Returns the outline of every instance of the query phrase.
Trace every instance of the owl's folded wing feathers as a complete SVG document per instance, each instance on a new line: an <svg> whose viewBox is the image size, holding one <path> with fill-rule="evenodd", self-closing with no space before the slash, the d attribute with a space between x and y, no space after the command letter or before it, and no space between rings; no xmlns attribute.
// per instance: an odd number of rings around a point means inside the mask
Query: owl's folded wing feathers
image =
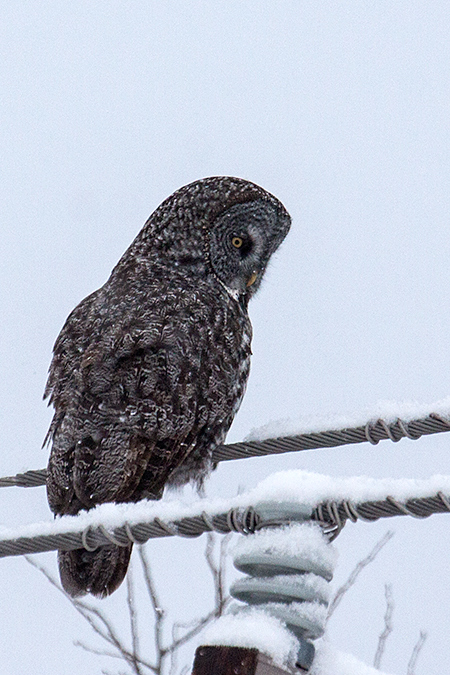
<svg viewBox="0 0 450 675"><path fill-rule="evenodd" d="M68 319L55 346L55 355L51 366L47 391L55 408L55 416L49 432L53 445L49 465L48 491L50 504L56 513L70 513L108 501L131 501L146 496L160 496L170 474L193 448L193 441L207 421L201 410L201 396L197 390L200 382L201 352L202 345L197 344L194 351L181 322L176 329L167 327L166 321L156 318L142 326L141 320L135 325L118 322L94 333L98 338L89 344L87 335L77 335L78 315L84 308L79 306Z"/></svg>

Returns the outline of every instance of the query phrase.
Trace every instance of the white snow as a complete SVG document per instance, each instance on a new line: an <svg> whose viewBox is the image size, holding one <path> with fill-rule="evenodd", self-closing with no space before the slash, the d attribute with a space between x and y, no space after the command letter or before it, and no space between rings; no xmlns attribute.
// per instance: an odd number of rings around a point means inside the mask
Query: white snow
<svg viewBox="0 0 450 675"><path fill-rule="evenodd" d="M316 505L327 500L337 501L347 499L357 503L374 500L383 499L388 495L405 502L408 498L432 496L441 490L446 496L450 495L450 476L436 475L426 480L406 479L375 479L363 476L355 477L333 477L297 470L276 473L264 480L251 491L228 499L201 499L188 503L178 500L162 500L158 502L144 500L135 504L103 504L88 512L83 512L76 516L65 516L51 521L32 524L15 529L0 527L0 538L5 539L14 539L20 537L30 537L68 532L78 532L90 526L95 527L101 524L110 529L124 525L127 521L130 525L152 521L156 516L165 522L170 522L186 517L197 516L205 512L211 515L223 513L232 508L262 505L267 512L267 505L288 502L308 516Z"/></svg>
<svg viewBox="0 0 450 675"><path fill-rule="evenodd" d="M211 645L232 646L246 648L255 648L270 658L274 664L282 668L292 668L298 652L299 645L297 640L289 630L285 628L282 622L258 608L248 608L236 614L227 614L221 617L204 631L198 639L198 645ZM360 661L352 655L337 650L325 639L315 642L316 652L310 675L389 675Z"/></svg>
<svg viewBox="0 0 450 675"><path fill-rule="evenodd" d="M318 527L308 523L294 523L284 527L266 529L256 532L254 536L239 538L232 555L235 559L243 555L247 556L257 553L269 554L279 559L289 557L307 559L333 573L337 555L335 548L331 546Z"/></svg>
<svg viewBox="0 0 450 675"><path fill-rule="evenodd" d="M336 555L334 548L329 544L318 527L310 524L295 523L288 526L259 531L254 536L240 539L233 553L234 560L238 563L275 562L281 566L292 568L292 573L283 578L287 581L298 578L303 579L303 574L296 574L293 569L310 570L315 573L307 575L327 585L325 579L317 575L324 574L331 578L334 570ZM323 634L327 618L327 608L324 604L314 601L279 603L275 597L273 602L269 602L259 605L259 609L290 624L302 626L311 637L318 637ZM258 580L262 588L266 579L262 578ZM269 584L275 579L270 577Z"/></svg>
<svg viewBox="0 0 450 675"><path fill-rule="evenodd" d="M388 675L388 674L367 665L357 659L352 655L338 651L325 639L316 642L316 655L311 669L309 675Z"/></svg>
<svg viewBox="0 0 450 675"><path fill-rule="evenodd" d="M424 497L433 495L441 490L445 495L450 495L450 476L436 475L426 479L395 479L389 478L377 479L366 476L344 477L330 476L297 470L278 472L265 479L244 496L253 505L258 503L287 501L312 507L326 500L332 500L336 501L348 499L356 503L373 500L382 499L389 495L401 501L414 497Z"/></svg>
<svg viewBox="0 0 450 675"><path fill-rule="evenodd" d="M279 619L288 625L295 625L300 626L305 632L305 637L315 639L320 637L324 634L327 618L327 609L323 604L316 602L299 602L281 603L271 602L258 605L258 609L266 611L270 615Z"/></svg>
<svg viewBox="0 0 450 675"><path fill-rule="evenodd" d="M270 577L270 589L278 589L282 592L289 594L301 594L310 597L314 597L325 603L330 602L331 592L330 583L320 576L316 574L307 572L300 574L294 574L288 575L284 574L276 575ZM250 592L255 589L260 590L262 587L258 577L255 582L255 578L245 576L239 578L233 584L232 588L237 587L237 592Z"/></svg>
<svg viewBox="0 0 450 675"><path fill-rule="evenodd" d="M293 523L284 527L273 528L257 531L253 537L242 537L238 542L233 552L234 557L245 554L246 555L259 552L268 553L280 556L307 556L319 562L325 561L326 566L333 568L336 561L336 552L323 535L320 529L308 523Z"/></svg>
<svg viewBox="0 0 450 675"><path fill-rule="evenodd" d="M301 416L296 419L287 419L275 420L252 430L244 440L260 441L272 438L324 431L329 431L364 426L369 422L374 422L378 419L382 419L389 424L399 418L405 422L425 418L431 413L435 413L450 421L450 396L432 403L427 404L414 401L392 401L384 400L380 401L373 407L345 415L339 414L332 414L321 416Z"/></svg>
<svg viewBox="0 0 450 675"><path fill-rule="evenodd" d="M298 641L292 633L285 627L281 621L271 616L262 610L248 607L235 614L227 614L221 617L202 633L199 644L206 645L214 645L231 646L247 648L255 648L270 657L274 664L280 667L290 667L294 664L299 647Z"/></svg>

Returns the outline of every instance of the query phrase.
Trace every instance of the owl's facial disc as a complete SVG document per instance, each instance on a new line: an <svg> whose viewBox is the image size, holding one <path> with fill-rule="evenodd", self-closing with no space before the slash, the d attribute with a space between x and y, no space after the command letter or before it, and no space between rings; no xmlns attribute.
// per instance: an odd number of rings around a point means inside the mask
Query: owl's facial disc
<svg viewBox="0 0 450 675"><path fill-rule="evenodd" d="M279 211L272 202L261 200L234 205L219 216L213 224L210 233L210 260L215 274L228 289L239 294L253 295L259 286L263 275L271 255L278 247L289 229L289 224L284 217L280 217Z"/></svg>

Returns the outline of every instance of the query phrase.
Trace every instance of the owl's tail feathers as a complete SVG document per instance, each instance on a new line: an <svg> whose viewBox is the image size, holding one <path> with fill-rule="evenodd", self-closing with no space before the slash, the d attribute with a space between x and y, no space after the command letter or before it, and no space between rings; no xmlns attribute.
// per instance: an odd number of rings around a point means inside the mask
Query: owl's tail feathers
<svg viewBox="0 0 450 675"><path fill-rule="evenodd" d="M76 597L90 593L98 597L104 597L115 591L122 582L126 574L132 549L132 544L124 547L112 546L104 546L92 552L81 549L69 551L58 551L58 558L60 577L63 588L71 597Z"/></svg>

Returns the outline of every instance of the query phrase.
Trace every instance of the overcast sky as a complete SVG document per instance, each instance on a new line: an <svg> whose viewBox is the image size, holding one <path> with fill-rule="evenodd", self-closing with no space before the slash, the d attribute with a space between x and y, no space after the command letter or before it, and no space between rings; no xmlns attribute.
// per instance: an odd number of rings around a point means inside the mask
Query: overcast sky
<svg viewBox="0 0 450 675"><path fill-rule="evenodd" d="M1 100L0 141L1 279L0 360L1 476L46 465L48 451L40 448L51 416L41 399L54 341L69 311L86 295L105 282L115 263L157 205L181 185L208 175L229 174L255 181L279 197L293 216L293 226L250 309L255 332L251 383L228 440L240 440L254 427L279 418L346 413L373 408L380 399L431 402L449 395L450 123L450 6L447 1L310 0L243 2L239 0L151 1L82 0L65 2L4 1L0 9L0 66ZM402 674L421 629L430 633L416 675L448 671L450 590L448 582L450 514L423 521L403 517L375 524L349 524L336 542L340 555L336 578L339 583L390 526L397 533L334 615L329 634L337 647L371 663L383 625L385 582L392 582L396 609L383 669ZM69 675L116 667L71 645L74 638L96 643L71 607L21 558L0 560L0 652L3 672ZM420 440L351 447L227 463L209 480L208 494L230 496L280 469L299 468L335 475L418 477L450 473L449 437L445 434ZM148 545L163 598L183 619L206 607L200 542L162 542ZM43 488L0 491L0 524L8 526L51 519ZM123 589L104 604L127 627ZM54 571L54 552L39 558Z"/></svg>

